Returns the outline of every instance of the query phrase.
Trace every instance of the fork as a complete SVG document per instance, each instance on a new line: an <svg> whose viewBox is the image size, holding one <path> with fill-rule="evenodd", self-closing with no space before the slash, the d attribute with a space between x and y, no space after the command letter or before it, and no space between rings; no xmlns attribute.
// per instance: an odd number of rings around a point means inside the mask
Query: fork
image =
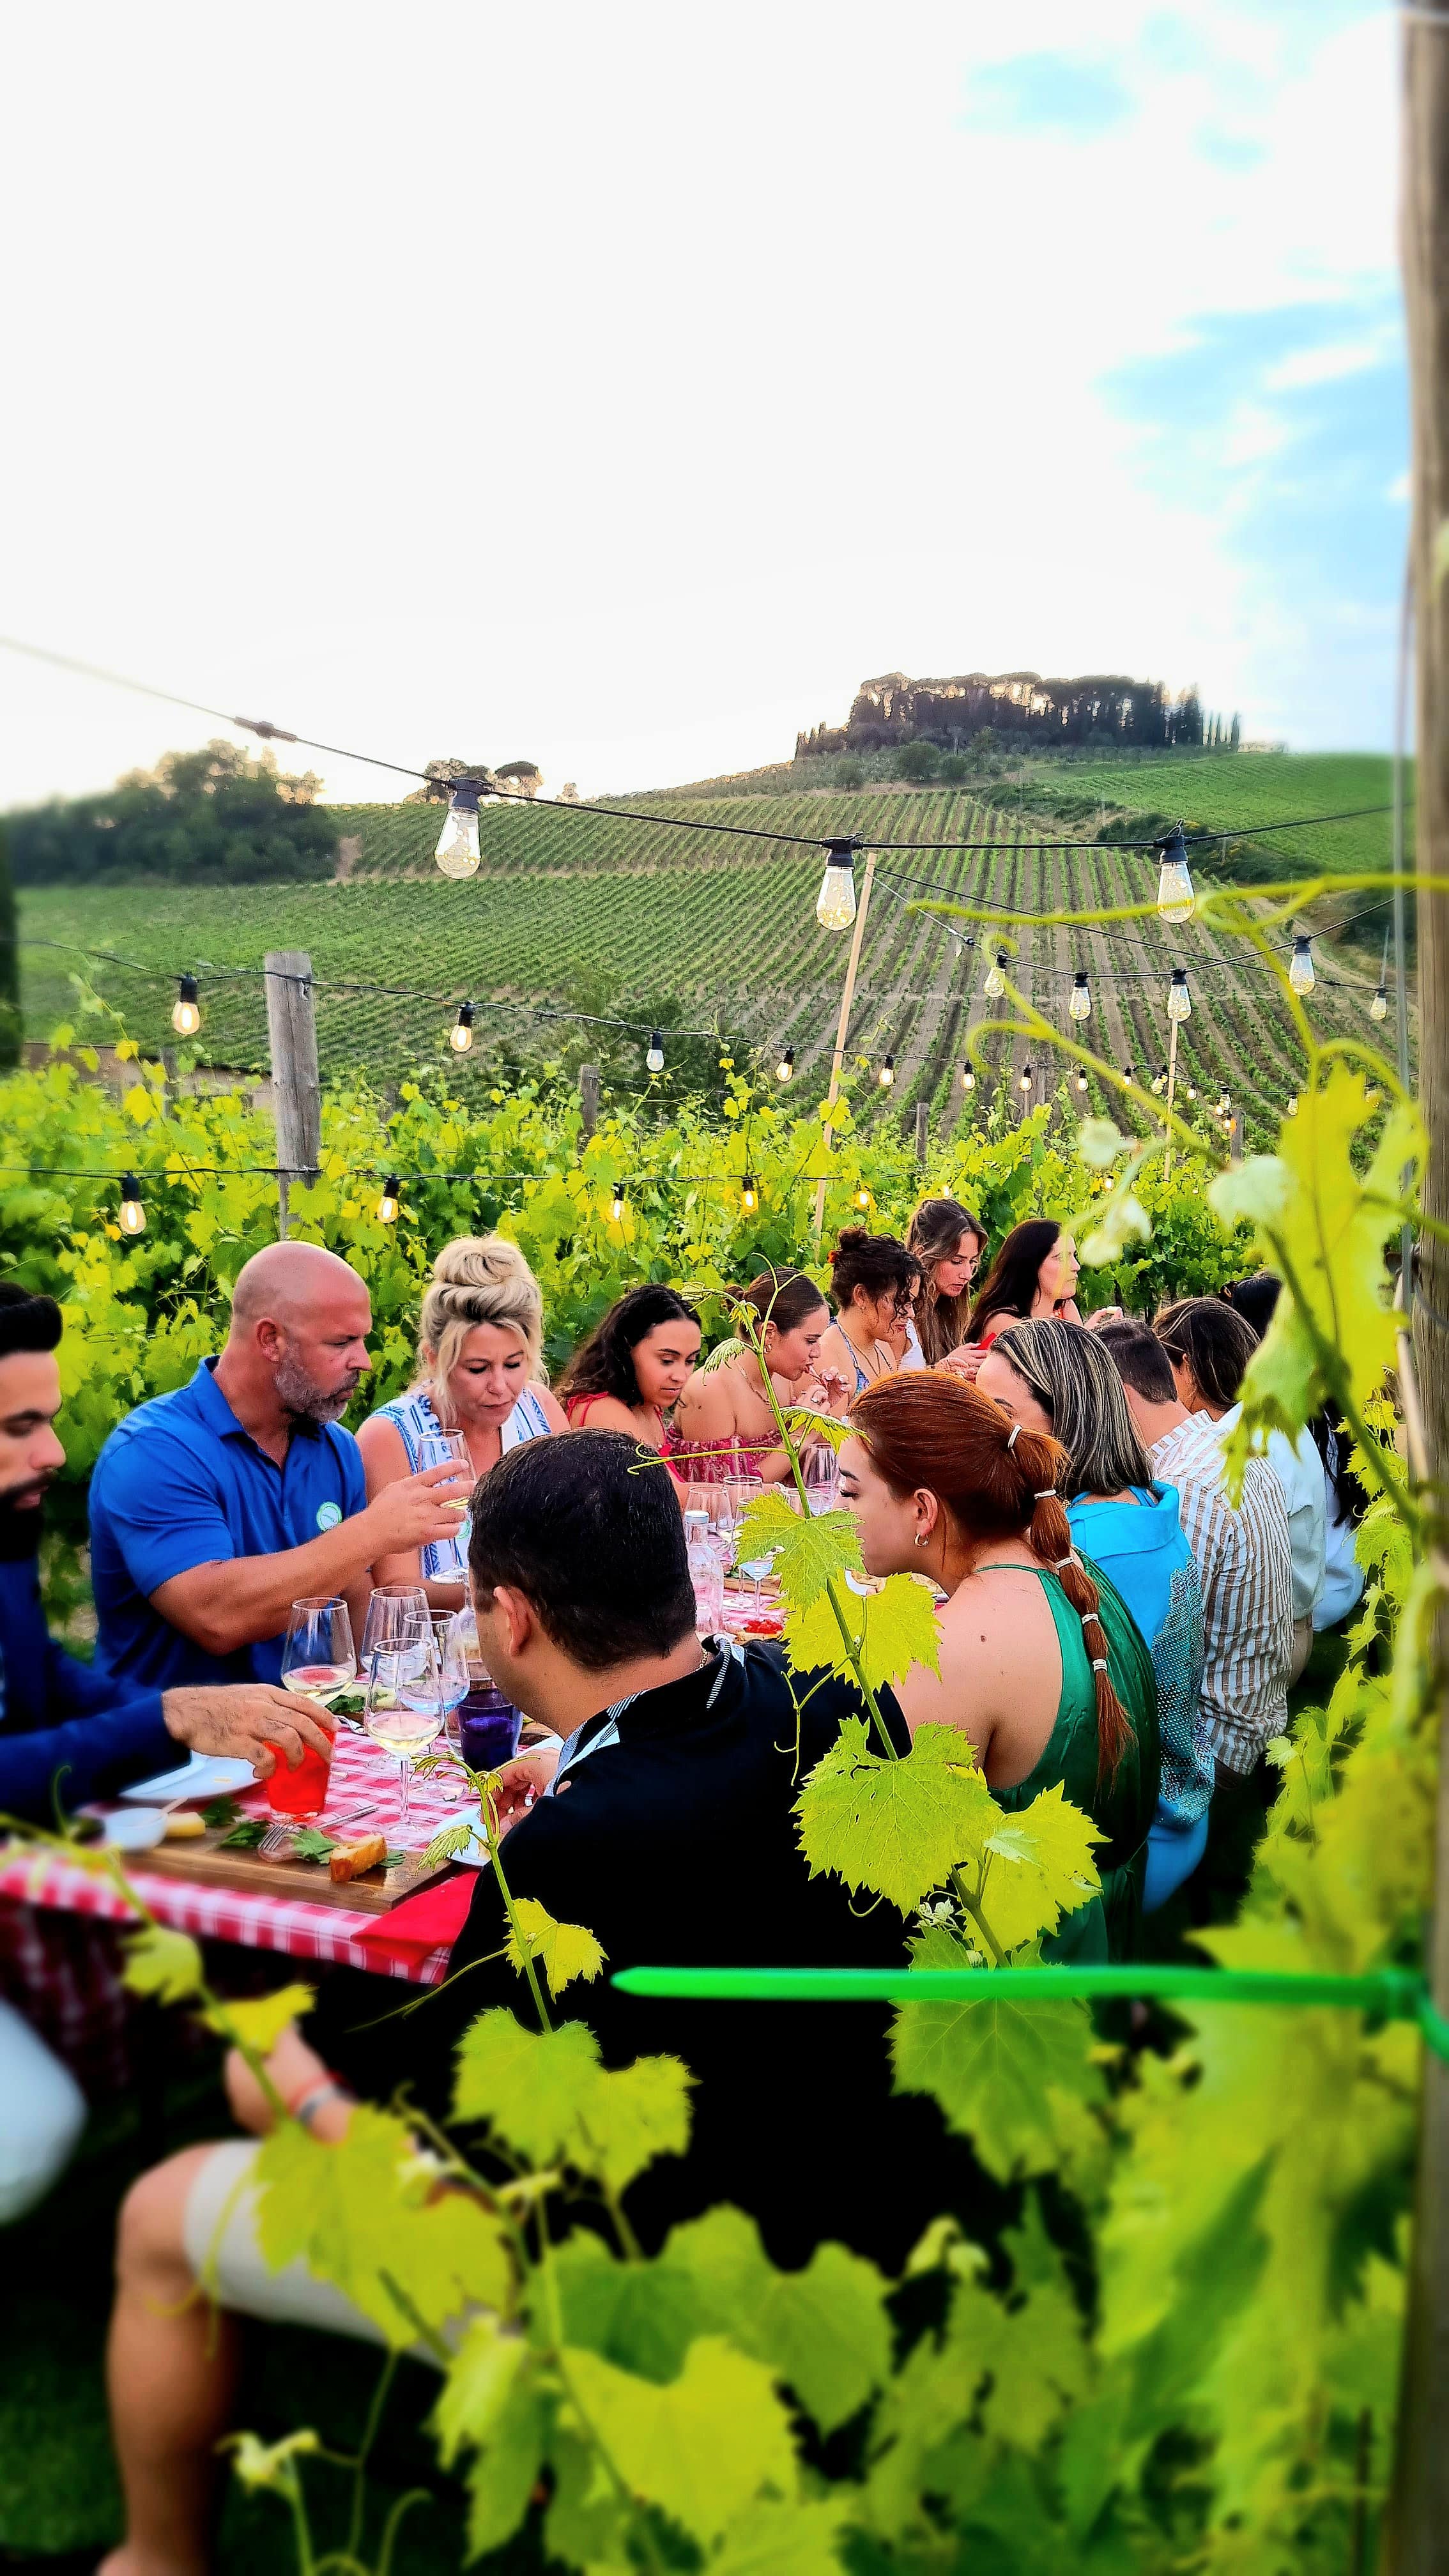
<svg viewBox="0 0 1449 2576"><path fill-rule="evenodd" d="M293 1839L303 1828L299 1825L279 1822L270 1825L257 1846L259 1857L279 1857L286 1853ZM339 1820L339 1829L359 1823L376 1813L375 1805L368 1805Z"/></svg>

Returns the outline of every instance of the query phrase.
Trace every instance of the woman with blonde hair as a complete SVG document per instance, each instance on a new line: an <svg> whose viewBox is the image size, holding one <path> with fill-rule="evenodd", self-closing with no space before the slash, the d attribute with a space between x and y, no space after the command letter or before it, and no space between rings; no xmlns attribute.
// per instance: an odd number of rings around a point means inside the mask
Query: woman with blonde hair
<svg viewBox="0 0 1449 2576"><path fill-rule="evenodd" d="M417 1373L409 1389L376 1411L358 1433L370 1499L384 1486L416 1472L426 1461L422 1443L450 1430L463 1433L475 1479L486 1474L502 1455L525 1441L568 1429L566 1418L547 1386L542 1356L543 1310L539 1285L519 1248L501 1235L457 1238L439 1251L421 1309ZM435 1611L457 1610L466 1604L467 1562L463 1541L450 1539L383 1560L374 1568L374 1583L422 1584Z"/></svg>

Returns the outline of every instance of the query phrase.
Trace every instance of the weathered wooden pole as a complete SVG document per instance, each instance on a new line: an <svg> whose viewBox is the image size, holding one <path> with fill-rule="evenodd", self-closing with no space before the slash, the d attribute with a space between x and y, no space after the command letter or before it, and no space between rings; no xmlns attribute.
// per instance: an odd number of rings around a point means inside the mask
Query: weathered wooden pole
<svg viewBox="0 0 1449 2576"><path fill-rule="evenodd" d="M1412 486L1411 581L1417 642L1415 866L1420 874L1445 875L1449 856L1449 596L1440 553L1449 516L1449 9L1422 5L1404 10L1402 248L1411 376ZM1383 2557L1391 2576L1435 2576L1449 2563L1449 2064L1424 2050L1418 2175L1396 2457ZM1423 1203L1431 1216L1449 1220L1449 910L1436 892L1417 899L1421 1098L1430 1141ZM1408 1297L1429 1475L1442 1484L1449 1472L1449 1339L1439 1318L1449 1311L1449 1249L1426 1233L1420 1240L1421 1295ZM1440 1682L1436 1889L1427 1967L1436 2009L1449 2013L1449 1701Z"/></svg>
<svg viewBox="0 0 1449 2576"><path fill-rule="evenodd" d="M918 1099L915 1110L915 1155L918 1165L924 1166L927 1159L929 1136L929 1102Z"/></svg>
<svg viewBox="0 0 1449 2576"><path fill-rule="evenodd" d="M868 852L856 914L842 998L826 1104L832 1105L838 1096L861 952L876 864L876 853ZM822 1174L817 1187L813 1213L813 1229L817 1244L822 1234L827 1188L827 1176ZM822 1128L823 1143L828 1151L831 1143L832 1131L828 1118Z"/></svg>
<svg viewBox="0 0 1449 2576"><path fill-rule="evenodd" d="M586 1139L595 1133L600 1105L600 1072L598 1066L582 1065L579 1071L579 1084L581 1119L581 1136Z"/></svg>
<svg viewBox="0 0 1449 2576"><path fill-rule="evenodd" d="M321 1141L320 1089L310 956L303 952L267 952L264 961L278 1169L279 1238L287 1240L289 1186L293 1179L313 1183L319 1174Z"/></svg>

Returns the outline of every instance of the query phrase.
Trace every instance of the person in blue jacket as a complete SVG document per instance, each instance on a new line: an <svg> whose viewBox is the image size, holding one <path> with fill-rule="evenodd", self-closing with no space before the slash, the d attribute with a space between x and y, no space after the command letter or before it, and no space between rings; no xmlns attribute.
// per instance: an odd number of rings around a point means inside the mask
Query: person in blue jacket
<svg viewBox="0 0 1449 2576"><path fill-rule="evenodd" d="M63 1328L59 1305L12 1281L0 1281L0 1818L54 1823L56 1816L176 1764L179 1748L249 1759L260 1778L272 1771L276 1745L295 1769L305 1743L330 1756L331 1739L325 1718L273 1685L142 1690L94 1672L64 1651L48 1634L40 1594L37 1563L45 1494L66 1455L52 1425L62 1402L56 1352ZM11 2006L0 2001L0 2223L19 2216L40 2197L67 2159L84 2120L84 2104L71 2076Z"/></svg>
<svg viewBox="0 0 1449 2576"><path fill-rule="evenodd" d="M1117 1369L1089 1329L1047 1318L1009 1324L983 1361L976 1384L1024 1428L1051 1433L1068 1453L1067 1516L1075 1545L1091 1566L1102 1569L1125 1602L1151 1653L1157 1682L1162 1772L1156 1816L1149 1832L1143 1912L1155 1912L1196 1867L1205 1851L1215 1771L1201 1716L1200 1686L1204 1655L1202 1590L1197 1565L1181 1523L1177 1488L1156 1482L1130 1416Z"/></svg>

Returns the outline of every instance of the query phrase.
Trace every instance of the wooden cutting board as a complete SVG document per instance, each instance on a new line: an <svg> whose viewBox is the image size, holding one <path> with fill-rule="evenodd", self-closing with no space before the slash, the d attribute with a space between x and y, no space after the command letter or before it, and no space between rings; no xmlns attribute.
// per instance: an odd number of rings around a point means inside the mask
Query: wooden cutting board
<svg viewBox="0 0 1449 2576"><path fill-rule="evenodd" d="M135 1875L152 1874L210 1885L242 1893L275 1896L381 1914L449 1873L454 1864L446 1861L430 1869L422 1853L412 1853L389 1871L378 1866L343 1884L333 1883L326 1864L281 1857L262 1857L257 1850L221 1849L228 1828L209 1828L203 1838L163 1844L130 1857Z"/></svg>

